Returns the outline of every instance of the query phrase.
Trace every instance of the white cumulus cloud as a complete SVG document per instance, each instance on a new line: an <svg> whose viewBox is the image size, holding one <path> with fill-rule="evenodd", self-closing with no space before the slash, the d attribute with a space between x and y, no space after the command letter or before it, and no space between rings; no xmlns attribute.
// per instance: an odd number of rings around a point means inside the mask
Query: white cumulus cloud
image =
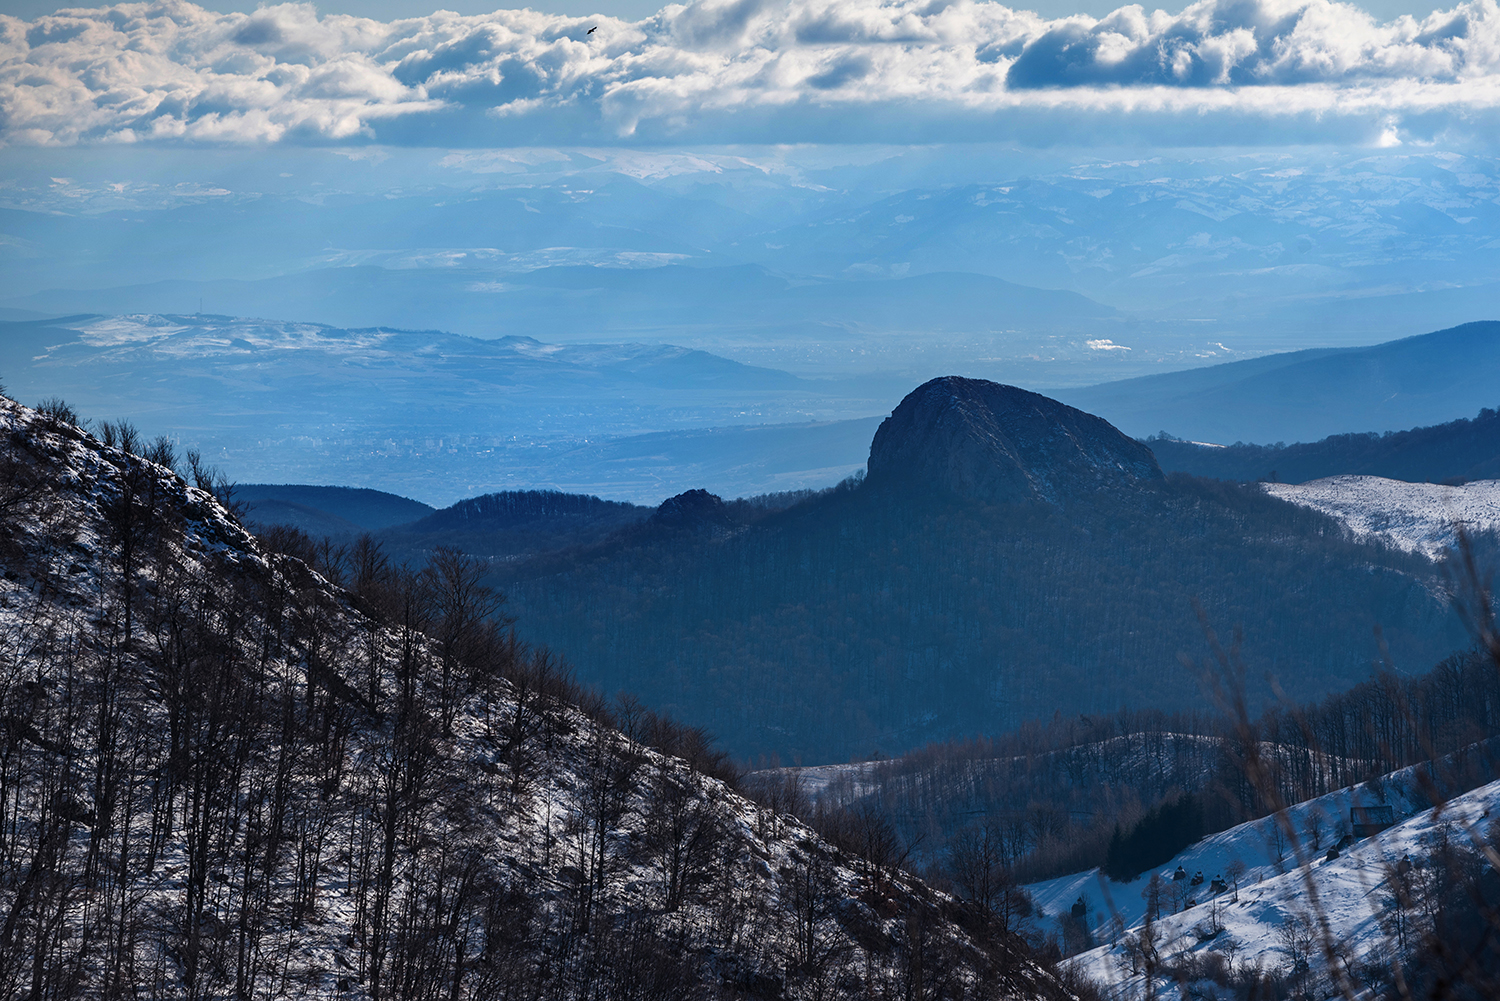
<svg viewBox="0 0 1500 1001"><path fill-rule="evenodd" d="M1053 21L995 3L954 0L710 0L668 7L638 23L507 10L469 17L446 12L388 23L341 15L320 16L310 4L282 4L249 13L216 14L181 0L66 10L28 22L0 14L0 138L11 144L60 144L138 141L360 143L495 147L564 142L639 143L1018 140L1225 143L1348 141L1388 144L1452 133L1483 137L1500 125L1500 13L1495 0L1470 0L1421 20L1406 16L1381 24L1355 6L1323 0L1203 0L1174 15L1131 4L1099 20L1082 15Z"/></svg>

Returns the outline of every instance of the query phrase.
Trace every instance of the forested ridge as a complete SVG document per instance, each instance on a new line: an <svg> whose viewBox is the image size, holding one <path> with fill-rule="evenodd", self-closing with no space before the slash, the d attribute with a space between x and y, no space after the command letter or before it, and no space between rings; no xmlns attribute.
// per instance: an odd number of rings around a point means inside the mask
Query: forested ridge
<svg viewBox="0 0 1500 1001"><path fill-rule="evenodd" d="M380 534L381 540L392 549L416 555L443 545L486 557L538 553L595 543L621 528L640 522L650 515L652 509L616 501L552 491L508 491L469 498L410 523L388 529Z"/></svg>
<svg viewBox="0 0 1500 1001"><path fill-rule="evenodd" d="M1399 432L1342 434L1307 443L1204 445L1163 434L1145 439L1164 469L1219 479L1297 483L1342 474L1372 475L1412 482L1458 483L1473 480L1500 478L1500 414L1486 407L1474 417Z"/></svg>
<svg viewBox="0 0 1500 1001"><path fill-rule="evenodd" d="M1432 562L1352 538L1333 520L1270 498L1256 488L1181 476L1051 504L989 505L878 488L857 481L725 530L624 533L607 544L496 570L530 636L568 654L583 678L608 690L623 689L715 729L737 755L806 763L897 753L934 739L1002 731L1030 718L1111 712L1126 706L1189 709L1206 704L1198 676L1180 661L1206 652L1197 606L1219 629L1242 628L1254 700L1270 698L1269 674L1295 699L1337 690L1365 679L1385 651L1402 668L1423 669L1466 642Z"/></svg>
<svg viewBox="0 0 1500 1001"><path fill-rule="evenodd" d="M1313 701L1277 703L1241 727L1228 704L1172 713L1151 709L1037 720L995 735L932 744L896 758L846 766L846 780L830 783L823 798L844 808L878 808L908 843L921 843L921 857L941 865L956 838L967 828L990 826L1003 833L1005 865L1021 883L1105 865L1113 833L1132 834L1150 810L1163 810L1187 795L1197 800L1188 841L1332 791L1370 781L1398 769L1438 759L1449 792L1494 779L1500 733L1500 673L1487 651L1472 649L1449 657L1425 672L1403 675L1387 669L1348 689ZM1149 838L1153 864L1171 857L1159 828ZM1262 773L1252 783L1244 765L1253 745ZM1123 862L1114 874L1124 874L1135 863Z"/></svg>
<svg viewBox="0 0 1500 1001"><path fill-rule="evenodd" d="M613 704L572 682L547 651L520 644L474 559L443 549L419 569L394 564L368 537L346 549L288 530L253 539L222 504L226 484L191 454L180 476L170 441L142 442L128 423L85 430L62 403L31 411L0 397L0 998L178 998L916 998L1063 997L1066 991L1013 934L904 873L892 853L855 854L736 791L737 774L704 733L625 700Z"/></svg>

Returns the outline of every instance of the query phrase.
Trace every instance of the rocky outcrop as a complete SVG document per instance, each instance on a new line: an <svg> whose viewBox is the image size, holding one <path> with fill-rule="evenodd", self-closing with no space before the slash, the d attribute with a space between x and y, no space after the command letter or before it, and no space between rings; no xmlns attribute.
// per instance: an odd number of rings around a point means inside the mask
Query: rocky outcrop
<svg viewBox="0 0 1500 1001"><path fill-rule="evenodd" d="M989 503L1047 502L1057 504L1075 497L1164 477L1151 449L1121 433L1107 421L1036 393L984 380L949 376L931 380L910 393L876 431L870 454L867 477L872 485L891 485L924 492L945 493Z"/></svg>
<svg viewBox="0 0 1500 1001"><path fill-rule="evenodd" d="M678 528L726 528L731 526L734 520L728 508L720 497L703 489L693 489L664 500L650 519L653 523Z"/></svg>

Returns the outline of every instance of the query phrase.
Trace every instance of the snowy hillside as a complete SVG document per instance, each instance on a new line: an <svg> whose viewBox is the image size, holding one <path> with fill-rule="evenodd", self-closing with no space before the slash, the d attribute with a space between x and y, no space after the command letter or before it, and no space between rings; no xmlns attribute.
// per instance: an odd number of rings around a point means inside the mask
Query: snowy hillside
<svg viewBox="0 0 1500 1001"><path fill-rule="evenodd" d="M1500 480L1478 481L1456 486L1427 483L1411 483L1371 476L1341 475L1299 484L1266 483L1263 488L1272 495L1323 512L1341 521L1358 535L1380 537L1409 552L1420 551L1434 558L1457 543L1456 523L1470 530L1483 531L1500 527Z"/></svg>
<svg viewBox="0 0 1500 1001"><path fill-rule="evenodd" d="M1478 858L1477 847L1493 838L1490 816L1500 816L1500 780L1450 798L1440 810L1431 807L1426 776L1419 765L1358 786L1343 789L1289 808L1282 823L1267 817L1210 836L1129 883L1115 883L1096 869L1028 886L1045 921L1074 913L1079 900L1086 906L1086 924L1097 945L1068 961L1108 988L1111 998L1132 998L1144 995L1143 942L1166 964L1189 969L1193 959L1208 956L1245 968L1290 971L1302 960L1315 981L1329 984L1316 915L1319 906L1328 921L1329 938L1346 969L1388 967L1394 955L1393 922L1397 905L1392 881L1430 866L1433 854L1451 849ZM1352 839L1339 854L1331 851L1352 835L1351 807L1389 807L1395 824L1372 836ZM1155 880L1160 911L1148 931L1145 919Z"/></svg>
<svg viewBox="0 0 1500 1001"><path fill-rule="evenodd" d="M1014 941L964 931L955 904L901 871L838 851L801 824L754 803L711 774L713 757L655 717L630 715L633 740L614 728L609 710L557 674L549 658L486 625L461 558L413 575L368 550L312 568L251 538L207 490L187 484L169 466L102 443L69 421L0 400L0 829L1 994L55 996L64 982L93 997L147 985L157 997L801 997L866 997L911 981L962 984L967 996L1063 997L1054 978L1022 957ZM696 764L647 745L679 744ZM164 442L136 449L170 461ZM329 582L347 573L348 592Z"/></svg>

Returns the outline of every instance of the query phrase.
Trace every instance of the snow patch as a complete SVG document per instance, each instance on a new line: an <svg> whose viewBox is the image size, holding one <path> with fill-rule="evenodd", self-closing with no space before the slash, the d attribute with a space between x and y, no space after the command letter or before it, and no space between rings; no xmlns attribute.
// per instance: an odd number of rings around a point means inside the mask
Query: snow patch
<svg viewBox="0 0 1500 1001"><path fill-rule="evenodd" d="M1263 483L1266 492L1295 504L1317 510L1340 521L1358 536L1381 538L1407 552L1420 552L1435 559L1457 544L1459 526L1472 533L1500 529L1500 480L1477 481L1455 486L1427 483L1411 483L1374 476L1340 475L1298 484Z"/></svg>

